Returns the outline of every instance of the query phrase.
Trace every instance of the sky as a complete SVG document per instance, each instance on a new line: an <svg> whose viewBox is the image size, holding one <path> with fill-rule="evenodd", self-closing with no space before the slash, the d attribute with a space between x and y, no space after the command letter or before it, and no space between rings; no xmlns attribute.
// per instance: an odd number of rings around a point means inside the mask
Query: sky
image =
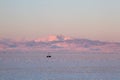
<svg viewBox="0 0 120 80"><path fill-rule="evenodd" d="M56 35L61 34L69 36L84 38L95 39L93 40L113 41L120 42L120 36L119 38L120 32L120 0L0 0L0 38L4 37L5 38L27 38L31 39L53 34Z"/></svg>

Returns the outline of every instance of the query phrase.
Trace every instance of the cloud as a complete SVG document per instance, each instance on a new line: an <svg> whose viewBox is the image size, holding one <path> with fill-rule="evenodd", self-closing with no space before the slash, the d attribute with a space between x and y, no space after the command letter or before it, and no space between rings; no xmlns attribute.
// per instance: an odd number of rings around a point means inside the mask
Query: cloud
<svg viewBox="0 0 120 80"><path fill-rule="evenodd" d="M54 49L63 48L62 46L52 45L50 48Z"/></svg>
<svg viewBox="0 0 120 80"><path fill-rule="evenodd" d="M44 38L40 38L36 40L35 38L35 40L23 41L25 42L21 41L17 42L13 40L7 39L0 39L0 48L1 52L3 50L16 50L20 51L18 50L24 50L22 51L26 50L30 51L41 50L71 50L69 51L75 50L82 51L86 51L91 52L89 51L102 52L115 52L113 51L119 52L120 50L120 43L115 43L105 42L93 40L86 39L72 38L61 35L56 35L58 36L51 36Z"/></svg>
<svg viewBox="0 0 120 80"><path fill-rule="evenodd" d="M59 35L50 35L50 36L42 38L35 39L34 41L37 42L41 42L54 41L61 41L73 39L67 36Z"/></svg>

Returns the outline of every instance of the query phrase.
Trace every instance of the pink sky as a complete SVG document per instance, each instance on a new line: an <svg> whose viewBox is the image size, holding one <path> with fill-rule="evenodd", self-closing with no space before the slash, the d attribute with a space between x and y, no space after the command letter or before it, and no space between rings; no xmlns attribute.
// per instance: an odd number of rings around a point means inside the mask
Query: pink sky
<svg viewBox="0 0 120 80"><path fill-rule="evenodd" d="M113 41L120 42L120 36L119 38L120 32L120 4L119 6L120 1L118 0L91 0L64 0L52 0L54 1L46 0L39 0L35 1L23 0L18 1L14 0L10 1L11 0L0 0L0 11L1 9L0 16L0 38L4 37L7 38L33 39L50 35L52 34L55 35L63 34L64 35L76 37L85 38L96 40L109 41Z"/></svg>

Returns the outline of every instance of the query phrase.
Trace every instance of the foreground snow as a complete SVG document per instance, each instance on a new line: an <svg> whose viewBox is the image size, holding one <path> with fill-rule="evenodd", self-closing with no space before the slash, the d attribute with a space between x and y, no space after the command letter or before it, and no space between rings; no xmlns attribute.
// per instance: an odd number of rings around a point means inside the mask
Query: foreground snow
<svg viewBox="0 0 120 80"><path fill-rule="evenodd" d="M64 53L58 52L60 53L50 53L49 55L53 56L51 58L47 58L45 57L49 54L47 53L0 53L0 80L119 80L120 78L120 57L119 59L120 54L108 54L100 53L102 54L92 53Z"/></svg>

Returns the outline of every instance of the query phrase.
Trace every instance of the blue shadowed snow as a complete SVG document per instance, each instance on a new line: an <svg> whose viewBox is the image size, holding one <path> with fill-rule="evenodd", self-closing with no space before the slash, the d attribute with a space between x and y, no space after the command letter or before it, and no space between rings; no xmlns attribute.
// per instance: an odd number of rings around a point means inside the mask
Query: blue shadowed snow
<svg viewBox="0 0 120 80"><path fill-rule="evenodd" d="M120 54L106 54L100 53L102 54L86 53L66 53L50 53L50 55L53 57L49 58L47 58L45 57L49 54L46 53L9 53L3 54L5 53L0 53L0 80L120 80L120 58Z"/></svg>

